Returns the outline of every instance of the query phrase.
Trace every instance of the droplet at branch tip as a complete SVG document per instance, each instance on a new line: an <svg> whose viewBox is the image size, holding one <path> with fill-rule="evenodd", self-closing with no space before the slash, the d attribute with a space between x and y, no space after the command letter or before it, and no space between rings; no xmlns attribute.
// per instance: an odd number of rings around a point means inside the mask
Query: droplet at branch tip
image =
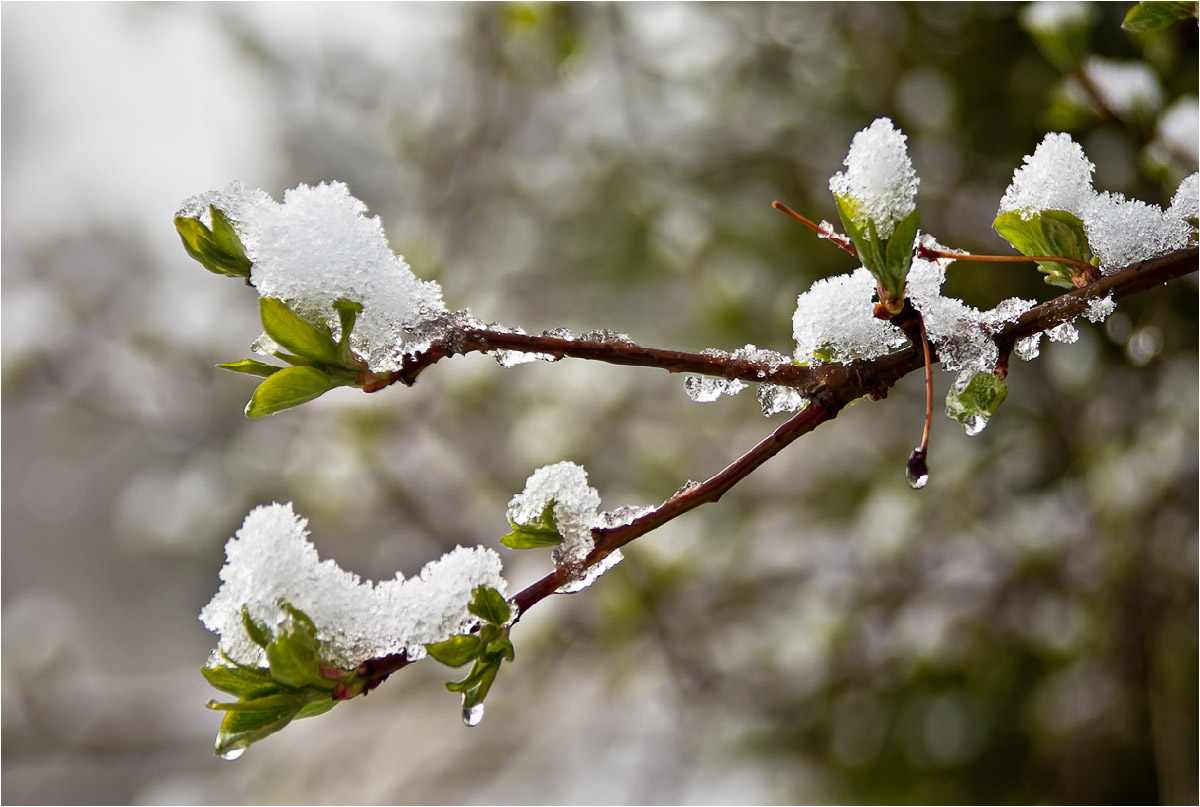
<svg viewBox="0 0 1200 807"><path fill-rule="evenodd" d="M908 483L913 490L920 490L927 485L929 478L929 472L926 460L926 452L917 447L911 454L906 467L906 476Z"/></svg>
<svg viewBox="0 0 1200 807"><path fill-rule="evenodd" d="M471 707L463 709L462 717L464 724L468 727L474 727L479 725L483 720L485 713L485 706L481 702Z"/></svg>

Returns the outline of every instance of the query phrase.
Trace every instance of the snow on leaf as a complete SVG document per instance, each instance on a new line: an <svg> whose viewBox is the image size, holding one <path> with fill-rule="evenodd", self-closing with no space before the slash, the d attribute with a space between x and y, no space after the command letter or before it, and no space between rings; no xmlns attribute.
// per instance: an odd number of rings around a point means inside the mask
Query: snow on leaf
<svg viewBox="0 0 1200 807"><path fill-rule="evenodd" d="M881 239L888 239L899 222L907 218L915 209L915 199L919 182L906 149L906 136L895 128L890 118L880 118L855 135L844 163L847 169L832 176L828 186L835 196L851 199L854 209L852 218L860 229L866 229L868 221L872 221Z"/></svg>
<svg viewBox="0 0 1200 807"><path fill-rule="evenodd" d="M588 485L586 470L574 463L566 461L540 468L529 477L523 492L513 497L508 508L508 518L514 525L527 525L541 522L546 508L552 504L554 523L564 542L553 550L556 563L580 565L593 548L592 529L597 520L600 498L596 490Z"/></svg>
<svg viewBox="0 0 1200 807"><path fill-rule="evenodd" d="M1024 157L1024 165L1015 170L1012 181L1001 200L997 216L1018 210L1023 218L1031 218L1035 212L1046 210L1063 210L1081 219L1084 208L1094 195L1091 178L1095 167L1087 158L1080 146L1066 133L1048 133L1032 155Z"/></svg>
<svg viewBox="0 0 1200 807"><path fill-rule="evenodd" d="M479 621L467 611L475 588L483 584L504 593L507 583L500 575L501 561L494 551L481 547L471 549L459 547L425 566L417 577L406 580L400 573L394 579L373 583L341 569L333 560L321 560L307 537L306 520L296 515L291 505L273 504L252 509L237 533L226 545L227 562L221 571L221 587L199 616L206 627L219 635L219 649L232 663L262 667L267 662L262 648L248 634L243 618L243 606L249 618L275 633L291 617L285 604L304 613L314 622L325 662L349 670L365 660L407 650L410 659L424 657L424 644L436 643L467 631Z"/></svg>
<svg viewBox="0 0 1200 807"><path fill-rule="evenodd" d="M261 190L247 190L237 182L222 190L187 199L178 215L211 223L208 205L222 212L233 225L252 264L249 277L261 296L283 300L293 311L314 325L325 324L334 334L341 326L334 305L340 299L363 304L351 342L376 372L398 369L404 353L424 348L448 314L437 282L419 280L402 258L390 251L379 217L367 218L365 204L351 195L344 183L334 182L311 187L303 184L286 192L282 203L277 203Z"/></svg>
<svg viewBox="0 0 1200 807"><path fill-rule="evenodd" d="M877 281L866 268L861 267L850 274L816 280L807 292L799 295L793 319L793 334L796 341L795 359L802 364L835 363L879 357L903 346L907 342L902 332L893 325L873 316Z"/></svg>

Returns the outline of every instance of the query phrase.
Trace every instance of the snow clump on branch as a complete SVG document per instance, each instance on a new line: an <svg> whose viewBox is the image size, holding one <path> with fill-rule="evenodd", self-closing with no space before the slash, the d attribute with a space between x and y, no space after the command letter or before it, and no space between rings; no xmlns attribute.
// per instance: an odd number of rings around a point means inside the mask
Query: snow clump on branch
<svg viewBox="0 0 1200 807"><path fill-rule="evenodd" d="M367 205L350 194L345 183L333 182L312 187L302 184L285 192L283 204L277 203L263 191L233 183L224 190L187 199L178 215L211 224L210 204L231 220L252 264L250 280L261 296L282 300L296 313L314 324L324 323L337 335L340 324L332 304L340 298L363 304L351 338L352 347L366 358L373 372L399 370L404 354L422 351L436 335L437 323L448 315L438 283L417 279L404 259L391 251L379 217L366 218Z"/></svg>
<svg viewBox="0 0 1200 807"><path fill-rule="evenodd" d="M498 554L486 547L457 548L425 566L418 576L407 580L398 572L394 579L372 583L340 568L333 560L321 560L307 536L307 520L295 514L290 503L257 507L248 514L240 530L226 545L227 562L219 574L223 584L199 616L207 628L219 635L219 650L233 663L252 666L266 666L265 652L248 636L241 613L244 606L252 619L275 631L289 619L284 603L305 613L314 623L328 663L350 670L364 661L404 651L412 661L425 656L424 646L468 631L479 622L467 609L476 586L488 586L504 594L507 588Z"/></svg>

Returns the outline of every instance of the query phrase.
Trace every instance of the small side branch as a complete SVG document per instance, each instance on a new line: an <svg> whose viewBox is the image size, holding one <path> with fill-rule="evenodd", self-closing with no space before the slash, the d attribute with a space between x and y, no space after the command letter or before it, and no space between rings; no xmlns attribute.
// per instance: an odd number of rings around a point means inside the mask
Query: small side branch
<svg viewBox="0 0 1200 807"><path fill-rule="evenodd" d="M623 546L676 518L704 504L715 502L738 483L797 439L828 420L832 420L847 402L832 398L811 404L777 429L771 434L720 472L704 482L676 493L657 508L622 526L592 530L596 546L584 562L589 567ZM521 613L553 593L567 581L562 573L556 570L514 596L513 601Z"/></svg>

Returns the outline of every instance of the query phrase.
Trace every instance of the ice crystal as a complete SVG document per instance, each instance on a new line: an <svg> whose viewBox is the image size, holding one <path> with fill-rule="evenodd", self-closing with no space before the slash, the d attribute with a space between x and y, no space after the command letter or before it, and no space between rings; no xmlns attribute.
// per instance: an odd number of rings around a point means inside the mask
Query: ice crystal
<svg viewBox="0 0 1200 807"><path fill-rule="evenodd" d="M723 394L734 395L745 389L747 385L742 381L735 379L726 379L714 377L688 376L684 378L684 388L686 393L691 400L704 403L716 401Z"/></svg>
<svg viewBox="0 0 1200 807"><path fill-rule="evenodd" d="M219 635L219 650L238 664L264 665L264 652L247 636L240 611L246 606L251 617L274 630L288 617L280 603L287 603L308 615L315 622L327 661L348 670L368 659L405 651L411 660L425 656L424 644L437 642L468 630L478 622L467 610L474 588L484 584L505 593L507 584L500 574L501 563L497 553L484 547L466 548L461 546L425 566L417 577L406 580L399 572L394 579L372 583L340 568L333 560L321 560L307 537L306 520L296 515L290 503L257 507L248 514L242 526L226 546L227 561L220 573L221 587L199 616L206 627Z"/></svg>
<svg viewBox="0 0 1200 807"><path fill-rule="evenodd" d="M1072 323L1068 322L1055 327L1046 332L1046 336L1052 341L1067 344L1072 344L1078 341L1079 336L1078 331Z"/></svg>
<svg viewBox="0 0 1200 807"><path fill-rule="evenodd" d="M589 587L594 581L623 560L623 556L619 549L613 551L598 562L587 568L582 575L559 587L555 592L563 594L575 593Z"/></svg>
<svg viewBox="0 0 1200 807"><path fill-rule="evenodd" d="M1024 361L1030 361L1037 358L1040 353L1040 341L1043 333L1039 332L1028 337L1018 340L1014 346L1014 353L1020 359Z"/></svg>
<svg viewBox="0 0 1200 807"><path fill-rule="evenodd" d="M784 412L796 412L806 407L810 401L793 388L769 384L761 384L758 389L757 398L764 415L768 416Z"/></svg>
<svg viewBox="0 0 1200 807"><path fill-rule="evenodd" d="M1111 295L1103 298L1096 298L1089 300L1086 308L1085 315L1088 320L1093 323L1099 323L1104 321L1117 307Z"/></svg>

